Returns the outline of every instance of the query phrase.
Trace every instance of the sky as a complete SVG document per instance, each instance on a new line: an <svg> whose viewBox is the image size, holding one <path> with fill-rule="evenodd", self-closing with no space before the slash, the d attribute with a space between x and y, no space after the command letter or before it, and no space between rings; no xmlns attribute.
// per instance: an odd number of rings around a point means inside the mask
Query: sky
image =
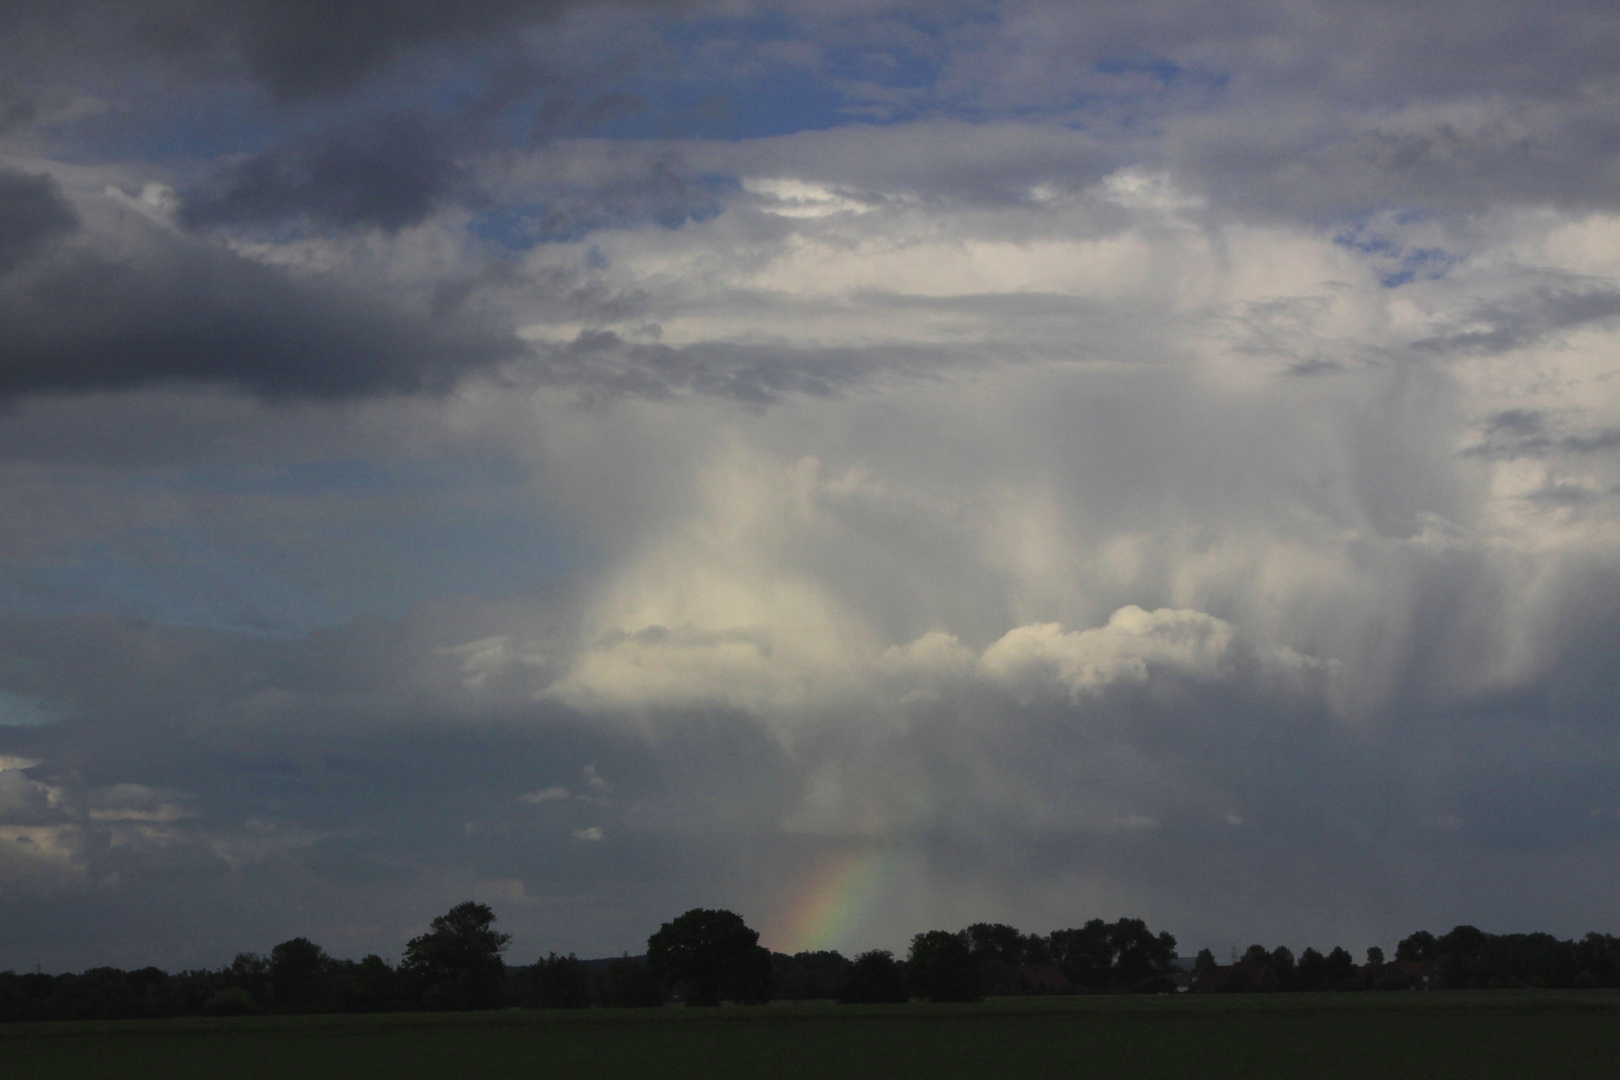
<svg viewBox="0 0 1620 1080"><path fill-rule="evenodd" d="M209 967L303 934L338 956L397 955L431 918L466 898L491 904L520 964L550 951L617 956L691 906L734 909L776 950L904 948L913 932L995 920L1036 932L1131 916L1196 948L1391 946L1414 929L1620 933L1620 108L1620 14L1610 0L1193 0L948 2L687 0L4 0L0 30L0 968Z"/></svg>

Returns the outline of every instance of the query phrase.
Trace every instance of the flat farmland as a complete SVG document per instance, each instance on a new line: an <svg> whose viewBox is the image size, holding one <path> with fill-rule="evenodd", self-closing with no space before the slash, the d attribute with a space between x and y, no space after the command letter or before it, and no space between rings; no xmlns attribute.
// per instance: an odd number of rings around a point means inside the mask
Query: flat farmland
<svg viewBox="0 0 1620 1080"><path fill-rule="evenodd" d="M640 1077L903 1078L947 1077L1292 1078L1612 1078L1620 1074L1620 992L1473 992L1457 993L1126 998L1000 999L969 1006L848 1006L781 1003L761 1008L617 1010L257 1018L13 1025L0 1028L0 1076L144 1078L392 1078L586 1076L594 1078Z"/></svg>

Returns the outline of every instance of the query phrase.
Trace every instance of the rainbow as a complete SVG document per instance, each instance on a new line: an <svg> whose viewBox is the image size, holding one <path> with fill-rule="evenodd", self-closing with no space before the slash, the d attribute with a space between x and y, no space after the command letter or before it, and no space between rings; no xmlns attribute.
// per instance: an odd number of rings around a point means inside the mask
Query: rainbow
<svg viewBox="0 0 1620 1080"><path fill-rule="evenodd" d="M845 852L828 857L815 866L794 889L783 911L772 921L765 937L772 948L789 953L851 947L850 937L859 932L870 917L882 893L893 860L887 849L862 852Z"/></svg>

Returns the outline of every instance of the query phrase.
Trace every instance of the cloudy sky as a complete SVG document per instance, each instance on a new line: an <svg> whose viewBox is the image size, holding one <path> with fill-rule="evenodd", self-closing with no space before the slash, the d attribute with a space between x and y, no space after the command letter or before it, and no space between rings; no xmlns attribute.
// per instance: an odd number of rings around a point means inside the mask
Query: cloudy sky
<svg viewBox="0 0 1620 1080"><path fill-rule="evenodd" d="M1611 1L1150 0L957 3L511 0L8 0L0 26L0 966L213 965L302 933L338 955L392 955L434 915L469 896L494 905L520 963L543 951L636 952L660 922L696 904L736 909L777 949L902 947L912 931L989 919L1041 931L1130 914L1200 946L1392 944L1414 928L1620 932L1620 351L1620 18Z"/></svg>

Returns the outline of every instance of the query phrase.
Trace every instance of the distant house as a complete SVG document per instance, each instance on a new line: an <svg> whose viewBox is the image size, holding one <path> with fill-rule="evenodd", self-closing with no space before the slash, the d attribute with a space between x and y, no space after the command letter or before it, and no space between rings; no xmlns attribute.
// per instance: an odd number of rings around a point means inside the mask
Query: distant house
<svg viewBox="0 0 1620 1080"><path fill-rule="evenodd" d="M1275 992L1281 987L1278 976L1269 963L1251 961L1202 969L1192 981L1191 992L1200 993Z"/></svg>

